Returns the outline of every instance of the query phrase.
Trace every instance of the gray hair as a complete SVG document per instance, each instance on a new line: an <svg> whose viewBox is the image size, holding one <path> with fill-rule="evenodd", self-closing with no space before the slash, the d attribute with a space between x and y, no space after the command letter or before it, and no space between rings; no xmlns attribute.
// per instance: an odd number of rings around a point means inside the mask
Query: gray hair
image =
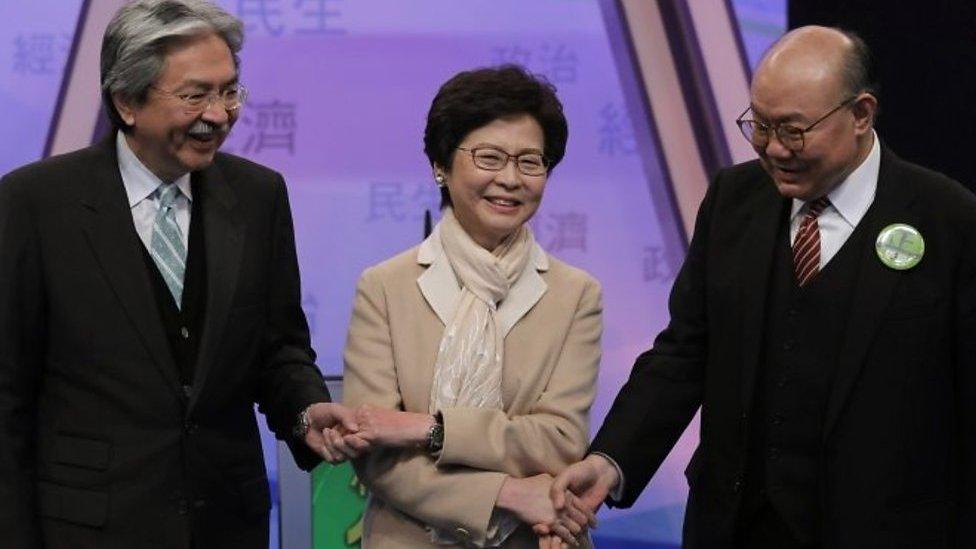
<svg viewBox="0 0 976 549"><path fill-rule="evenodd" d="M112 100L113 94L141 105L146 99L148 90L162 72L168 48L179 41L204 34L215 33L227 44L233 56L235 68L239 66L238 53L243 45L243 26L240 20L208 0L137 0L122 7L109 23L103 39L101 53L101 84L103 99L109 117L116 126L125 130L127 126L116 111Z"/></svg>

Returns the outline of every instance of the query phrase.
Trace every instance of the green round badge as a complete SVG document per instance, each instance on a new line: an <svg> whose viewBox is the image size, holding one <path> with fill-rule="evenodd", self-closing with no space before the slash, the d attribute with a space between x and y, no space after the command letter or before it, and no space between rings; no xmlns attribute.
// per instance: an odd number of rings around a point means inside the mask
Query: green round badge
<svg viewBox="0 0 976 549"><path fill-rule="evenodd" d="M915 267L922 259L925 249L925 242L920 232L909 224L897 223L885 227L879 234L876 241L876 252L882 263L895 270L906 270Z"/></svg>

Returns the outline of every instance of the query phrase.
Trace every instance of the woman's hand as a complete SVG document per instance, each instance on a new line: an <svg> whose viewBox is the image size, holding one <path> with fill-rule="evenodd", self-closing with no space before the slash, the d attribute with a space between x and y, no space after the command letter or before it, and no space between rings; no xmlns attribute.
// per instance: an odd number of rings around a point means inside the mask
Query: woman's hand
<svg viewBox="0 0 976 549"><path fill-rule="evenodd" d="M436 421L431 415L393 410L364 405L356 410L355 419L359 429L354 435L374 445L388 447L414 447L426 445L428 434Z"/></svg>
<svg viewBox="0 0 976 549"><path fill-rule="evenodd" d="M542 474L522 479L508 476L503 483L496 502L496 507L513 513L522 521L530 525L553 523L557 518L549 493L553 477L547 474Z"/></svg>

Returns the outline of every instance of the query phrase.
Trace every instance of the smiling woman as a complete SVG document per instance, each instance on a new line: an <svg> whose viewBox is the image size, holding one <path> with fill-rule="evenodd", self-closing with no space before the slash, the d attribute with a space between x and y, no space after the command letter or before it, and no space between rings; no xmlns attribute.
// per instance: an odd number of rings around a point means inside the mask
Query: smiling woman
<svg viewBox="0 0 976 549"><path fill-rule="evenodd" d="M358 434L330 435L330 450L341 453L365 439L378 449L354 462L360 478L372 492L364 528L363 547L537 546L531 525L552 522L555 514L547 493L554 475L582 456L587 446L589 409L593 401L599 360L602 310L599 285L591 276L546 254L536 242L527 223L538 210L549 174L562 158L568 133L561 105L551 85L514 65L459 73L440 88L428 115L424 146L443 199L443 218L423 244L367 270L360 278L345 353L345 402L358 408ZM591 516L576 510L577 534ZM588 536L580 534L580 542L589 546Z"/></svg>

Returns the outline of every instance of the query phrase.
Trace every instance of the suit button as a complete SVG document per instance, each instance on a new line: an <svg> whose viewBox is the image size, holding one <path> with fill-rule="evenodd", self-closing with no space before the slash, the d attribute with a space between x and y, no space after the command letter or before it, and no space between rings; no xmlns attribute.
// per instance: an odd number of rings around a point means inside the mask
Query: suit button
<svg viewBox="0 0 976 549"><path fill-rule="evenodd" d="M744 483L741 477L737 477L734 481L732 485L732 491L737 494L741 492L743 488Z"/></svg>
<svg viewBox="0 0 976 549"><path fill-rule="evenodd" d="M179 499L177 506L177 512L181 515L186 515L188 512L188 502L184 499Z"/></svg>
<svg viewBox="0 0 976 549"><path fill-rule="evenodd" d="M470 538L470 533L464 528L460 527L455 530L455 534L460 538L465 540Z"/></svg>
<svg viewBox="0 0 976 549"><path fill-rule="evenodd" d="M198 499L193 502L193 507L196 509L201 509L205 507L206 505L206 500L202 499Z"/></svg>
<svg viewBox="0 0 976 549"><path fill-rule="evenodd" d="M188 339L190 334L188 328L184 326L180 328L180 336L184 339Z"/></svg>

